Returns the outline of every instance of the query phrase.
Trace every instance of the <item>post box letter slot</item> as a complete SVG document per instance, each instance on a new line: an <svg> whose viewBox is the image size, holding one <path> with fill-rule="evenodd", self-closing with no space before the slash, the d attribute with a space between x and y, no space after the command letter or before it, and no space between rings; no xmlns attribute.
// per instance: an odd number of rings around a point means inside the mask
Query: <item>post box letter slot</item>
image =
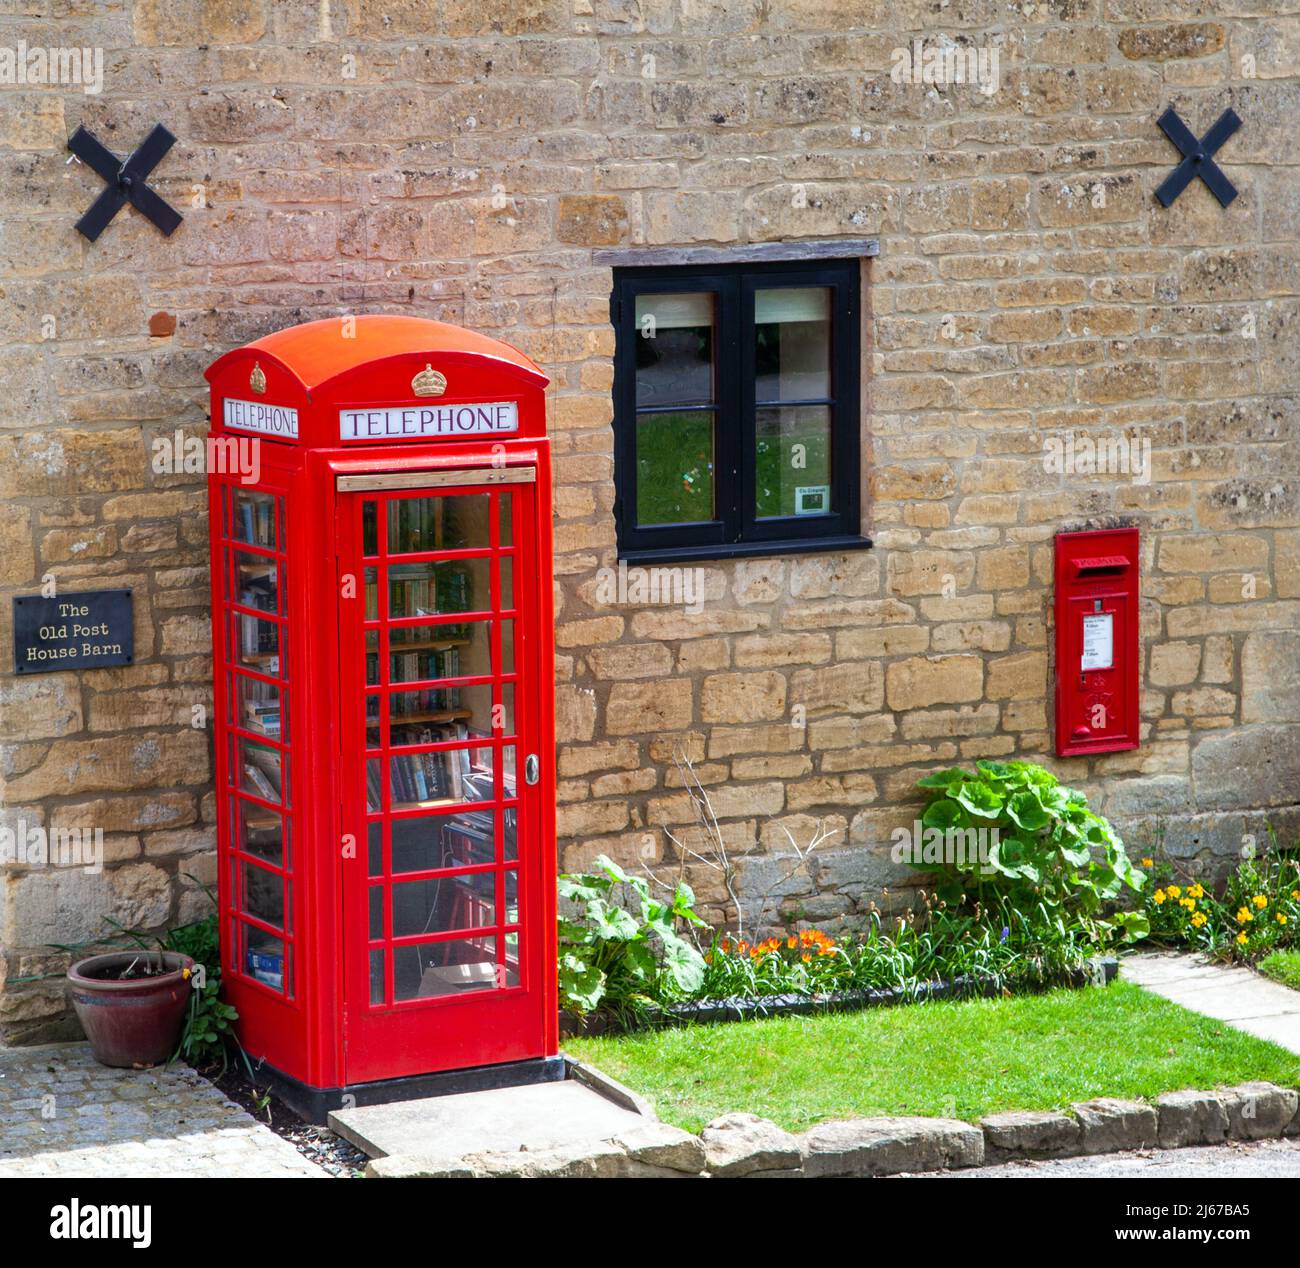
<svg viewBox="0 0 1300 1268"><path fill-rule="evenodd" d="M1122 556L1108 556L1106 557L1083 558L1074 561L1074 572L1076 577L1082 578L1116 576L1126 571L1130 562Z"/></svg>

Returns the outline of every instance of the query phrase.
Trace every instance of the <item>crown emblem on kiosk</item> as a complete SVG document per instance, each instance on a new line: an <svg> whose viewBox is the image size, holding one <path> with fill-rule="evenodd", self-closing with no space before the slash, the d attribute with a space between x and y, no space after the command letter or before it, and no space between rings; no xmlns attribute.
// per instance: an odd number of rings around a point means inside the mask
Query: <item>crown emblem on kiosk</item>
<svg viewBox="0 0 1300 1268"><path fill-rule="evenodd" d="M260 368L260 364L256 361L249 379L249 384L252 391L257 394L264 394L266 389L267 382L265 374Z"/></svg>
<svg viewBox="0 0 1300 1268"><path fill-rule="evenodd" d="M432 369L432 365L427 362L425 368L414 376L411 384L414 394L422 397L442 395L446 391L447 381L444 375Z"/></svg>

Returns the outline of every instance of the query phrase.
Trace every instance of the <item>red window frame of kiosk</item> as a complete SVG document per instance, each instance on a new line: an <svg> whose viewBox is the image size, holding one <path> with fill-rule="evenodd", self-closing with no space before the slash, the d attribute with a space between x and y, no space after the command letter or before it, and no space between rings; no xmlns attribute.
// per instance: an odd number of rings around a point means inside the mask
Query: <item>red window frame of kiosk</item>
<svg viewBox="0 0 1300 1268"><path fill-rule="evenodd" d="M216 479L220 503L213 527L219 574L214 578L221 635L214 641L218 654L215 704L222 723L218 748L220 844L219 885L224 971L241 985L281 1003L294 1004L301 994L297 901L299 890L294 877L302 855L301 819L294 792L299 763L292 756L294 729L290 719L291 703L302 689L306 666L292 649L288 557L289 489L270 483L245 484L237 479ZM280 702L280 735L277 739L249 728L240 712L240 679L276 687ZM238 602L238 557L266 560L276 568L276 607L273 613ZM278 804L244 785L240 745L254 744L279 753L282 795ZM239 629L244 617L273 624L277 631L278 673L272 674L250 668L241 661ZM274 508L274 546L269 546L237 537L234 519L239 494L269 497ZM280 880L282 928L246 910L244 878L248 866ZM250 809L279 817L281 825L280 864L245 851L241 828ZM281 985L278 989L246 970L245 930L257 931L281 943Z"/></svg>

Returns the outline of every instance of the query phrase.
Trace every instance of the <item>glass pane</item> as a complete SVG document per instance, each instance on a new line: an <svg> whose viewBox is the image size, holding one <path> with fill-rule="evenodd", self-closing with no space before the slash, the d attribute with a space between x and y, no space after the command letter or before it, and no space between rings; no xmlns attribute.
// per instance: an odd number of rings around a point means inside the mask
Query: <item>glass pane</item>
<svg viewBox="0 0 1300 1268"><path fill-rule="evenodd" d="M759 518L797 515L824 514L832 511L830 455L830 408L825 406L800 406L760 409L756 410L756 513Z"/></svg>
<svg viewBox="0 0 1300 1268"><path fill-rule="evenodd" d="M394 692L389 697L389 746L408 746L434 744L468 738L464 726L455 726L471 716L461 705L462 688L434 688L426 690ZM380 697L368 696L367 727L367 745L373 749L381 746Z"/></svg>
<svg viewBox="0 0 1300 1268"><path fill-rule="evenodd" d="M368 875L372 877L381 876L383 872L383 828L380 822L369 823L367 830L368 858Z"/></svg>
<svg viewBox="0 0 1300 1268"><path fill-rule="evenodd" d="M236 489L232 517L232 537L236 540L274 549L276 545L276 496L272 494Z"/></svg>
<svg viewBox="0 0 1300 1268"><path fill-rule="evenodd" d="M247 914L278 928L283 928L284 918L283 885L280 876L246 861L242 867L242 910Z"/></svg>
<svg viewBox="0 0 1300 1268"><path fill-rule="evenodd" d="M511 683L500 684L499 696L494 704L492 683L470 685L459 689L464 711L470 719L470 732L481 734L489 733L495 736L513 736L515 732L514 687Z"/></svg>
<svg viewBox="0 0 1300 1268"><path fill-rule="evenodd" d="M288 867L290 863L289 834L286 822L279 813L245 800L232 798L232 820L236 825L235 844L240 851L275 866Z"/></svg>
<svg viewBox="0 0 1300 1268"><path fill-rule="evenodd" d="M515 672L514 622L511 618L500 621L501 637L501 648L499 674L511 674Z"/></svg>
<svg viewBox="0 0 1300 1268"><path fill-rule="evenodd" d="M513 575L513 555L501 555L499 559L500 610L505 611L512 610L514 606Z"/></svg>
<svg viewBox="0 0 1300 1268"><path fill-rule="evenodd" d="M283 801L283 789L282 752L273 748L241 736L237 738L236 757L241 775L240 786L245 790L268 801L279 803Z"/></svg>
<svg viewBox="0 0 1300 1268"><path fill-rule="evenodd" d="M378 570L373 567L366 567L363 571L363 576L365 599L365 620L375 620L379 618L378 605Z"/></svg>
<svg viewBox="0 0 1300 1268"><path fill-rule="evenodd" d="M235 675L235 724L247 730L275 739L287 738L287 727L283 725L280 689L277 685L242 675Z"/></svg>
<svg viewBox="0 0 1300 1268"><path fill-rule="evenodd" d="M390 500L388 508L388 550L390 554L411 553L443 549L487 549L490 545L489 519L491 495L486 493L439 496L396 498Z"/></svg>
<svg viewBox="0 0 1300 1268"><path fill-rule="evenodd" d="M241 961L245 975L278 991L283 991L285 957L283 939L241 923L242 951Z"/></svg>
<svg viewBox="0 0 1300 1268"><path fill-rule="evenodd" d="M374 758L368 760L366 764L367 790L367 810L372 813L377 812L381 809L381 772L382 768L380 759Z"/></svg>
<svg viewBox="0 0 1300 1268"><path fill-rule="evenodd" d="M517 987L520 983L520 966L519 935L516 931L505 935L505 961L499 972L498 980L501 987Z"/></svg>
<svg viewBox="0 0 1300 1268"><path fill-rule="evenodd" d="M496 924L495 872L487 871L392 884L392 913L394 937L414 936L488 927Z"/></svg>
<svg viewBox="0 0 1300 1268"><path fill-rule="evenodd" d="M710 411L638 414L636 424L637 497L637 522L642 526L712 520L715 514L714 471L714 413Z"/></svg>
<svg viewBox="0 0 1300 1268"><path fill-rule="evenodd" d="M478 748L464 747L417 754L394 755L390 759L391 797L394 808L408 808L493 799L495 795L495 755L502 752L504 796L514 796L514 746L506 746L498 750L488 746ZM430 732L436 734L437 728L430 728Z"/></svg>
<svg viewBox="0 0 1300 1268"><path fill-rule="evenodd" d="M464 811L456 813L394 819L391 826L393 859L392 868L394 874L476 866L497 862L494 830L495 811L487 809L482 811Z"/></svg>
<svg viewBox="0 0 1300 1268"><path fill-rule="evenodd" d="M710 293L639 294L636 298L636 401L637 407L712 403L715 399L714 346L714 295Z"/></svg>
<svg viewBox="0 0 1300 1268"><path fill-rule="evenodd" d="M374 941L384 940L383 903L384 885L372 885L368 891L369 920L369 940Z"/></svg>
<svg viewBox="0 0 1300 1268"><path fill-rule="evenodd" d="M271 675L278 675L280 668L280 627L272 621L241 613L231 613L234 624L234 636L238 657L237 664Z"/></svg>
<svg viewBox="0 0 1300 1268"><path fill-rule="evenodd" d="M488 572L490 557L459 561L430 561L392 565L388 570L389 596L389 617L397 618L451 614L489 609L490 603ZM448 626L445 631L449 634L460 627Z"/></svg>
<svg viewBox="0 0 1300 1268"><path fill-rule="evenodd" d="M467 636L449 637L446 626L396 628L389 631L390 681L395 683L459 677L487 673L487 626L477 623L471 627L459 627ZM462 667L461 649L466 648L471 639L477 644L464 657L466 667Z"/></svg>
<svg viewBox="0 0 1300 1268"><path fill-rule="evenodd" d="M476 990L495 989L498 984L495 936L482 936L477 938L456 940L394 949L395 999L402 1000L445 996Z"/></svg>
<svg viewBox="0 0 1300 1268"><path fill-rule="evenodd" d="M518 897L518 872L514 869L507 869L504 873L504 887L505 909L503 922L507 924L518 923L519 918Z"/></svg>
<svg viewBox="0 0 1300 1268"><path fill-rule="evenodd" d="M781 288L755 291L755 342L756 398L759 403L781 401L825 399L830 396L831 295L829 288Z"/></svg>
<svg viewBox="0 0 1300 1268"><path fill-rule="evenodd" d="M363 550L364 556L374 556L378 554L377 537L377 508L374 502L367 501L363 503L362 512Z"/></svg>
<svg viewBox="0 0 1300 1268"><path fill-rule="evenodd" d="M276 560L240 552L232 552L234 566L231 575L233 588L232 599L242 606L272 613L278 612L278 566Z"/></svg>
<svg viewBox="0 0 1300 1268"><path fill-rule="evenodd" d="M498 526L499 544L502 548L513 546L513 495L505 493L498 497L498 510L499 522Z"/></svg>
<svg viewBox="0 0 1300 1268"><path fill-rule="evenodd" d="M381 949L370 951L370 1004L375 1005L381 1005L385 1003L386 996L384 979L385 963L385 952Z"/></svg>

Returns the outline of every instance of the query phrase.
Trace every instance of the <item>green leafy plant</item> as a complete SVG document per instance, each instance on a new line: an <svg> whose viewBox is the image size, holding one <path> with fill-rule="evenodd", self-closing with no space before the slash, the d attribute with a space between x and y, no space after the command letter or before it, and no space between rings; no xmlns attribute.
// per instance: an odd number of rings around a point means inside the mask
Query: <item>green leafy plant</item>
<svg viewBox="0 0 1300 1268"><path fill-rule="evenodd" d="M953 767L924 776L917 785L932 797L920 819L924 829L947 841L985 842L987 847L937 851L933 857L919 848L910 861L918 869L934 876L939 894L950 905L964 897L986 906L993 899L1004 900L1015 910L1041 909L1047 919L1078 925L1094 942L1131 941L1145 934L1145 918L1141 912L1106 913L1126 889L1140 892L1146 878L1129 860L1122 840L1104 818L1090 809L1082 792L1063 786L1049 770L1028 761L978 761L975 772Z"/></svg>
<svg viewBox="0 0 1300 1268"><path fill-rule="evenodd" d="M704 957L679 931L684 927L706 925L694 910L694 894L686 883L678 883L669 902L655 899L646 880L628 874L603 854L595 859L593 872L559 877L559 894L570 909L559 918L559 974L561 1007L583 1014L599 1006L617 1012L641 1013L649 1006L693 996L704 982Z"/></svg>

